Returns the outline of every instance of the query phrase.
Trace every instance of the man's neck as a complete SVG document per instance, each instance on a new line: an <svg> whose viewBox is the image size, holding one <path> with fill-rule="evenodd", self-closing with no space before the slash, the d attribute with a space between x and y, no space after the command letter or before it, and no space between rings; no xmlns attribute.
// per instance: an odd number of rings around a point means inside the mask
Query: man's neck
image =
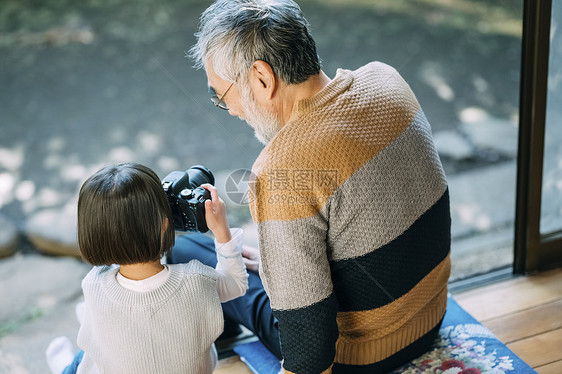
<svg viewBox="0 0 562 374"><path fill-rule="evenodd" d="M283 125L287 123L290 117L294 107L298 101L306 99L313 96L319 92L331 82L331 80L322 70L320 73L311 77L302 83L293 85L283 85L284 93L281 98L280 113L280 120Z"/></svg>
<svg viewBox="0 0 562 374"><path fill-rule="evenodd" d="M121 265L119 272L126 278L133 280L141 280L146 279L157 274L165 268L163 266L159 261L132 264L126 265Z"/></svg>

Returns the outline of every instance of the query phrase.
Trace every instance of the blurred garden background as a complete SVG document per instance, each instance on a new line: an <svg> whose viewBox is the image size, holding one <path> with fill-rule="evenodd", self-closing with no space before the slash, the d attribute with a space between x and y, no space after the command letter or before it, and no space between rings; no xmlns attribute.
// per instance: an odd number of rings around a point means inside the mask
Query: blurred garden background
<svg viewBox="0 0 562 374"><path fill-rule="evenodd" d="M219 176L240 168L250 168L261 147L246 124L214 108L209 101L204 72L193 69L185 53L193 43L199 16L210 1L88 0L77 2L69 0L1 0L0 11L0 167L0 213L23 229L30 217L45 209L61 208L74 202L79 185L88 175L104 164L126 161L145 163L163 176L171 170L184 169L194 164L204 164ZM355 69L376 59L396 67L413 89L433 127L448 177L515 157L518 112L522 1L438 0L304 0L299 2L312 27L325 72L333 77L337 68ZM489 228L487 218L468 207L460 214L474 224L458 234L466 236ZM248 208L235 206L230 209L234 223L240 225L250 219Z"/></svg>
<svg viewBox="0 0 562 374"><path fill-rule="evenodd" d="M40 247L44 243L71 247L75 237L74 218L78 187L93 172L105 164L133 161L148 165L162 177L172 170L181 170L196 164L206 165L217 175L217 187L224 191L224 181L233 170L251 167L262 147L247 124L215 108L209 100L204 72L195 70L184 54L194 43L200 13L211 3L207 0L0 0L0 224L16 232L3 253L12 255L0 261L0 276L24 271L29 257L44 269L56 261L78 268L73 291L62 298L53 296L43 307L37 295L0 314L0 371L41 373L42 344L52 337L54 327L61 326L71 333L77 326L42 322L54 317L57 306L73 303L79 295L79 279L85 268L77 260L35 255L54 252ZM453 280L511 265L515 188L523 0L299 0L301 7L311 26L325 72L332 78L337 68L355 69L375 59L394 66L411 86L431 124L450 185L453 222ZM18 279L0 286L0 304L15 300L40 281ZM252 242L251 219L247 206L235 204L223 196L228 204L229 218L233 226L245 226ZM17 334L24 330L36 342L26 347ZM67 286L72 281L62 279L54 288ZM42 336L39 332L42 323L50 326ZM60 317L71 318L70 306Z"/></svg>

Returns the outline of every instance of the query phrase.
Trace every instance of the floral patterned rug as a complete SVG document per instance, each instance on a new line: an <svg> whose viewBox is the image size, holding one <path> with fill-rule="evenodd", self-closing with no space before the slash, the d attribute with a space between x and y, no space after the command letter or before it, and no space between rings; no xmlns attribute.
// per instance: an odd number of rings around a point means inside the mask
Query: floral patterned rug
<svg viewBox="0 0 562 374"><path fill-rule="evenodd" d="M439 335L434 344L433 349L406 365L393 371L392 374L526 374L536 372L512 352L487 329L460 307L453 298L449 297L447 311ZM234 350L248 366L253 373L260 374L277 374L280 369L280 363L260 342L256 341L235 347Z"/></svg>

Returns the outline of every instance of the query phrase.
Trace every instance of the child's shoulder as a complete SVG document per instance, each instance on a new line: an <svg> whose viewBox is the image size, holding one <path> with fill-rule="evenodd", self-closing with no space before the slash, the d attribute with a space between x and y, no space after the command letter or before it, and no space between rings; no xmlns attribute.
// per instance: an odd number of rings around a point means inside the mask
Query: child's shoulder
<svg viewBox="0 0 562 374"><path fill-rule="evenodd" d="M100 284L105 283L112 277L115 278L116 273L119 271L119 267L116 265L107 266L106 264L102 266L94 266L83 279L81 283L82 288L85 290Z"/></svg>
<svg viewBox="0 0 562 374"><path fill-rule="evenodd" d="M204 264L197 260L192 260L187 263L184 263L168 265L171 271L175 269L182 271L186 276L198 275L210 278L214 280L219 276L216 270L209 266Z"/></svg>
<svg viewBox="0 0 562 374"><path fill-rule="evenodd" d="M94 281L98 280L107 276L115 275L119 270L119 267L116 265L106 266L108 265L103 265L101 266L93 266L91 270L88 273L83 280L83 282Z"/></svg>

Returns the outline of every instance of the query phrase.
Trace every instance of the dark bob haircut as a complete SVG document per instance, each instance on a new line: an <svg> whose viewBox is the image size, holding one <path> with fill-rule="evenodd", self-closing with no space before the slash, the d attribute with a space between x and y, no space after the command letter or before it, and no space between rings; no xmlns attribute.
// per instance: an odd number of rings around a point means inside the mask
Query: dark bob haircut
<svg viewBox="0 0 562 374"><path fill-rule="evenodd" d="M118 264L123 265L155 261L170 251L174 244L175 234L171 210L159 178L150 168L135 163L126 163L113 166L106 166L87 179L81 187L78 204L78 241L81 254L85 261L93 265L105 265ZM165 232L163 224L167 218L167 224Z"/></svg>

